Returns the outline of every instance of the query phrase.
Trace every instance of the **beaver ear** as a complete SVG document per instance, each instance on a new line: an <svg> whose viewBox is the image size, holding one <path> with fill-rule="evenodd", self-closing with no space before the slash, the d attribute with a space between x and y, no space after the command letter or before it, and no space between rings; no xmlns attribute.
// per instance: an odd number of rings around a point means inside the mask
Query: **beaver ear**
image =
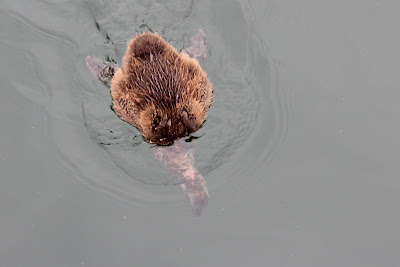
<svg viewBox="0 0 400 267"><path fill-rule="evenodd" d="M182 121L185 126L189 131L189 132L193 132L197 130L198 130L199 126L196 117L192 114L185 108L184 108L181 113Z"/></svg>
<svg viewBox="0 0 400 267"><path fill-rule="evenodd" d="M153 115L153 120L151 126L153 131L155 131L160 124L161 120L161 117L156 113L154 114Z"/></svg>

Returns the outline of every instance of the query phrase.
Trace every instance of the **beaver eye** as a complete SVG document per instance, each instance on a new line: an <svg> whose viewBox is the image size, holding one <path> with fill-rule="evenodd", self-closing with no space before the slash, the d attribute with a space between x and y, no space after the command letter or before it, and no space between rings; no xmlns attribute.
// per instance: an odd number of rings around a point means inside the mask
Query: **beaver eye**
<svg viewBox="0 0 400 267"><path fill-rule="evenodd" d="M161 120L161 117L158 115L153 119L152 126L152 130L154 131L158 130L156 129L159 125Z"/></svg>

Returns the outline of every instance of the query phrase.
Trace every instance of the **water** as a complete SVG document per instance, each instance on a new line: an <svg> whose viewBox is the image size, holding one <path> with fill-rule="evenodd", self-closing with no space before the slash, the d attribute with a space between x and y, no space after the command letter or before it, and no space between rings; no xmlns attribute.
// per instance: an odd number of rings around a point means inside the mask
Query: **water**
<svg viewBox="0 0 400 267"><path fill-rule="evenodd" d="M399 167L399 82L397 78L400 38L397 32L399 3L395 1L247 1L79 1L6 1L0 4L1 91L0 104L0 184L0 266L278 266L398 266L400 261ZM200 62L214 86L214 100L204 125L196 135L194 155L196 167L207 182L210 199L201 216L194 216L177 180L172 177L154 155L154 147L144 142L136 129L118 119L110 108L111 101L108 88L95 80L85 66L85 56L90 55L120 63L127 41L140 31L151 30L157 32L178 49L188 46L189 38L201 27L208 36L209 56Z"/></svg>

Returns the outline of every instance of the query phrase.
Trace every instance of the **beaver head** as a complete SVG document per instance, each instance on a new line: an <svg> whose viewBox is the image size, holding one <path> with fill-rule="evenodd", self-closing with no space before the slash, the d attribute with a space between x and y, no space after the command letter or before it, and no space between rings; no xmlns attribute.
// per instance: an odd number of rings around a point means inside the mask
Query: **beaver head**
<svg viewBox="0 0 400 267"><path fill-rule="evenodd" d="M170 145L179 138L187 135L198 130L205 119L205 113L202 109L202 106L197 101L193 100L182 105L178 104L172 107L158 107L153 104L141 112L139 123L141 126L141 131L147 142L162 145Z"/></svg>

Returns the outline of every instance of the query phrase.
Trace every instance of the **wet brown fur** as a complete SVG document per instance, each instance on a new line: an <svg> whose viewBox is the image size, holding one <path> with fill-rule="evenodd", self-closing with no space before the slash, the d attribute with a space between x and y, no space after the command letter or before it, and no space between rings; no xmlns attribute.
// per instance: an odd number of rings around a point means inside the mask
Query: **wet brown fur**
<svg viewBox="0 0 400 267"><path fill-rule="evenodd" d="M175 48L166 42L158 34L146 32L135 36L129 43L123 59L122 66L115 74L111 81L111 93L113 100L113 108L119 117L139 129L144 137L148 142L163 145L167 145L184 136L199 129L206 117L206 113L212 101L212 86L197 60L192 58L185 54L177 52Z"/></svg>

